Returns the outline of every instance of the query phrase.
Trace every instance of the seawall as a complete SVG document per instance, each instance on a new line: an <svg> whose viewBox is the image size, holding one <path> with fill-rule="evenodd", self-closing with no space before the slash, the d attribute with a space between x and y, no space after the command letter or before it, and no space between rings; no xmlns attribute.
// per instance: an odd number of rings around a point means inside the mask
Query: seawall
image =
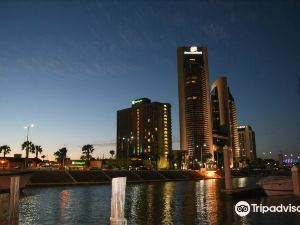
<svg viewBox="0 0 300 225"><path fill-rule="evenodd" d="M46 170L38 170L33 173L27 186L46 186L69 185L99 184L110 184L113 177L127 177L127 182L130 183L156 182L173 181L198 180L205 179L198 171L186 171L170 170L152 171L144 170L138 171L116 170L97 170L75 171L54 170L50 171Z"/></svg>

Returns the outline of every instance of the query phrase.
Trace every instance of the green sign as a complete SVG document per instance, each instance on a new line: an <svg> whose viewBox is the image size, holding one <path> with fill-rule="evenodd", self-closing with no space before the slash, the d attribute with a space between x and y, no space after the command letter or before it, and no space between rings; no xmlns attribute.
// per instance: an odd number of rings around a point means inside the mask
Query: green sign
<svg viewBox="0 0 300 225"><path fill-rule="evenodd" d="M143 102L143 99L136 99L138 100L133 100L132 103L132 105L137 104Z"/></svg>
<svg viewBox="0 0 300 225"><path fill-rule="evenodd" d="M72 161L72 165L79 166L85 165L85 162L83 161Z"/></svg>

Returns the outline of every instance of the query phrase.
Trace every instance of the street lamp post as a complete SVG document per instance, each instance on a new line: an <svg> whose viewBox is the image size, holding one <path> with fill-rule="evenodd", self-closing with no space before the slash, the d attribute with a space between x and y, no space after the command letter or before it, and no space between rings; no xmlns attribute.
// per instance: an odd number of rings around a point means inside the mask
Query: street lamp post
<svg viewBox="0 0 300 225"><path fill-rule="evenodd" d="M130 138L128 138L125 136L121 139L123 140L122 143L122 148L123 154L125 157L124 152L124 141L126 141L126 154L127 168L129 171L129 155L130 157L129 151L130 143L132 143L134 138L132 135Z"/></svg>
<svg viewBox="0 0 300 225"><path fill-rule="evenodd" d="M127 169L129 170L129 163L130 159L129 148L129 144L128 142L127 155L127 166L128 168ZM131 136L130 138L131 140L130 142L131 144L132 147L133 145L134 136ZM128 141L129 143L129 138Z"/></svg>
<svg viewBox="0 0 300 225"><path fill-rule="evenodd" d="M28 164L29 147L29 142L28 144L29 140L29 134L30 128L33 128L34 126L34 124L30 124L32 125L26 126L23 128L27 130L26 148L26 153L25 164L25 168L29 167L28 166L27 164Z"/></svg>
<svg viewBox="0 0 300 225"><path fill-rule="evenodd" d="M201 167L202 169L204 164L203 161L203 147L207 147L206 146L205 142L202 146L201 144Z"/></svg>

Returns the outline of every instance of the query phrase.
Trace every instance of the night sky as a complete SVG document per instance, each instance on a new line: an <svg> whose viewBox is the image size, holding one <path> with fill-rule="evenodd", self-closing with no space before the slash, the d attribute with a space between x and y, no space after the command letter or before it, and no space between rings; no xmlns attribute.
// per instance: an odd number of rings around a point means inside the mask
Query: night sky
<svg viewBox="0 0 300 225"><path fill-rule="evenodd" d="M262 156L262 152L272 151L272 157L276 158L277 151L281 150L285 153L300 153L300 98L299 94L300 60L300 3L296 1L266 1L262 3L255 1L241 1L242 3L211 1L59 1L24 1L0 0L0 82L1 86L0 103L1 108L0 127L0 145L9 144L15 153L21 152L21 145L27 135L23 127L31 123L35 124L29 135L30 141L43 147L45 155L53 160L53 153L65 145L69 150L68 156L79 158L83 144L94 144L95 148L94 157L108 155L109 149L115 149L116 129L116 111L131 106L131 100L142 97L147 97L154 101L167 102L172 105L173 149L179 149L179 130L176 47L186 45L202 45L208 48L210 83L220 76L227 76L230 88L236 102L239 125L249 124L256 132L256 137L258 156Z"/></svg>

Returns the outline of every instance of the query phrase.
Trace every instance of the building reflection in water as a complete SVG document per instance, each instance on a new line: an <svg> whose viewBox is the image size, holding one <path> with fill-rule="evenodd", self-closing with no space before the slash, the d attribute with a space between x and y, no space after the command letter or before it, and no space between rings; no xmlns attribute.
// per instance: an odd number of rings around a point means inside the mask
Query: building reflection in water
<svg viewBox="0 0 300 225"><path fill-rule="evenodd" d="M164 182L163 191L164 195L163 196L163 201L164 203L162 212L163 220L162 219L163 224L173 224L173 216L174 210L173 203L174 185L175 185L174 182L166 182L165 184Z"/></svg>
<svg viewBox="0 0 300 225"><path fill-rule="evenodd" d="M217 224L218 220L218 203L217 196L216 181L215 179L211 179L209 180L202 180L198 182L195 183L196 189L195 195L196 203L196 208L197 212L196 221L197 224Z"/></svg>
<svg viewBox="0 0 300 225"><path fill-rule="evenodd" d="M232 181L233 185L233 187L237 188L235 187L245 187L246 185L246 181L248 180L244 177L240 178L236 179L235 177Z"/></svg>

